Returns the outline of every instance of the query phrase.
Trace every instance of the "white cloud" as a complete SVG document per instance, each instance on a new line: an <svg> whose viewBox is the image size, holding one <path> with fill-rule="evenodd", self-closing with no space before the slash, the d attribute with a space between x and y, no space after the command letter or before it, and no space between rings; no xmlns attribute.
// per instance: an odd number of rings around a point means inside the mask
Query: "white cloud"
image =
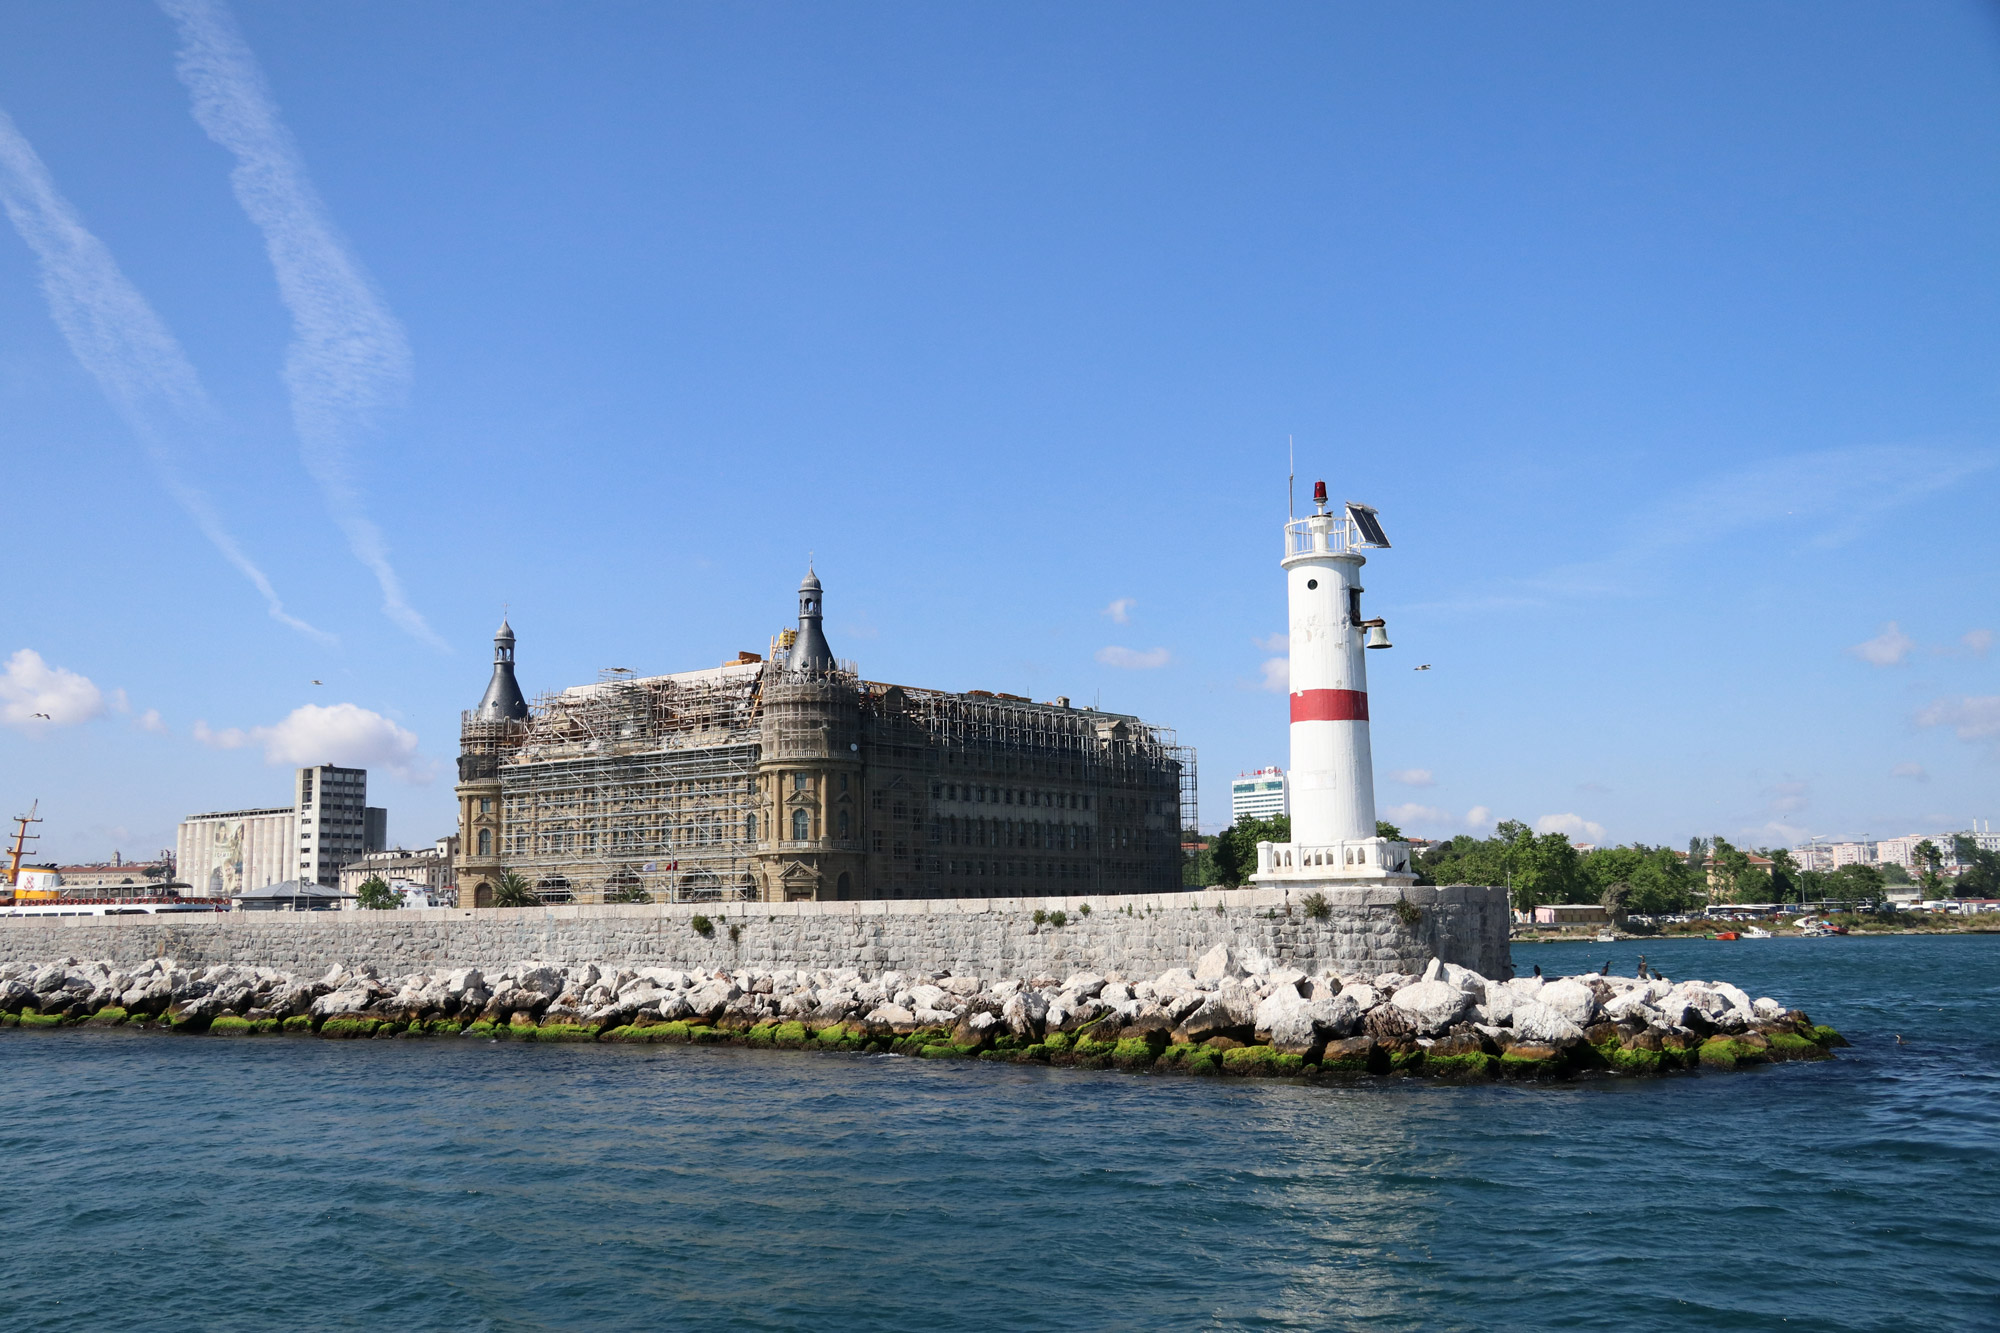
<svg viewBox="0 0 2000 1333"><path fill-rule="evenodd" d="M1914 646L1914 640L1901 632L1897 623L1893 621L1886 624L1881 635L1850 647L1846 651L1850 654L1876 666L1891 666L1899 664Z"/></svg>
<svg viewBox="0 0 2000 1333"><path fill-rule="evenodd" d="M1968 651L1976 656L1985 657L1991 648L1994 638L1993 630L1975 629L1962 636L1961 642Z"/></svg>
<svg viewBox="0 0 2000 1333"><path fill-rule="evenodd" d="M1391 780L1405 786L1420 787L1428 787L1436 785L1432 770L1419 768L1392 770L1389 775Z"/></svg>
<svg viewBox="0 0 2000 1333"><path fill-rule="evenodd" d="M32 733L39 729L78 724L101 715L107 702L102 691L88 678L60 667L50 667L33 649L17 649L0 672L0 723Z"/></svg>
<svg viewBox="0 0 2000 1333"><path fill-rule="evenodd" d="M355 444L404 393L412 376L408 337L337 230L272 99L256 61L225 6L209 0L158 0L180 31L177 73L191 95L193 117L212 140L236 157L230 180L243 211L263 233L281 299L292 316L293 334L284 371L303 459L355 555L376 576L386 615L413 636L441 650L446 646L407 599L381 530L364 511L350 456Z"/></svg>
<svg viewBox="0 0 2000 1333"><path fill-rule="evenodd" d="M1289 693L1289 635L1283 631L1253 641L1261 651L1277 655L1266 659L1261 666L1261 679L1259 688L1276 693Z"/></svg>
<svg viewBox="0 0 2000 1333"><path fill-rule="evenodd" d="M1535 822L1535 829L1541 833L1561 833L1570 837L1572 841L1603 842L1606 831L1603 825L1585 819L1573 812L1540 816Z"/></svg>
<svg viewBox="0 0 2000 1333"><path fill-rule="evenodd" d="M1157 648L1142 651L1114 645L1101 648L1095 655L1096 661L1105 665L1125 669L1154 669L1166 666L1172 657L1166 648Z"/></svg>
<svg viewBox="0 0 2000 1333"><path fill-rule="evenodd" d="M139 729L146 732L157 734L168 734L170 730L163 721L157 709L148 709L134 721L134 725Z"/></svg>
<svg viewBox="0 0 2000 1333"><path fill-rule="evenodd" d="M1437 807L1414 803L1404 803L1389 807L1381 812L1384 818L1409 832L1433 832L1455 827L1458 821L1449 812Z"/></svg>
<svg viewBox="0 0 2000 1333"><path fill-rule="evenodd" d="M1121 625L1130 623L1132 610L1136 607L1136 600L1128 597L1115 599L1100 613L1110 618L1113 622Z"/></svg>
<svg viewBox="0 0 2000 1333"><path fill-rule="evenodd" d="M1810 803L1808 784L1801 781L1787 781L1776 784L1769 789L1768 811L1773 814L1794 814L1806 808Z"/></svg>
<svg viewBox="0 0 2000 1333"><path fill-rule="evenodd" d="M1958 738L1969 743L1987 745L1995 757L2000 757L2000 694L1937 700L1918 713L1915 720L1918 727L1951 726Z"/></svg>
<svg viewBox="0 0 2000 1333"><path fill-rule="evenodd" d="M1761 826L1745 828L1739 831L1743 842L1751 846L1790 846L1804 841L1809 835L1809 829L1773 820Z"/></svg>
<svg viewBox="0 0 2000 1333"><path fill-rule="evenodd" d="M1926 770L1918 763L1905 761L1895 764L1890 771L1893 777L1906 778L1920 783L1929 781L1929 776Z"/></svg>
<svg viewBox="0 0 2000 1333"><path fill-rule="evenodd" d="M429 782L433 765L417 753L418 737L382 715L350 703L301 706L275 725L217 731L198 720L191 729L196 741L216 749L236 749L259 744L267 762L275 765L304 766L325 763L387 770L411 782Z"/></svg>
<svg viewBox="0 0 2000 1333"><path fill-rule="evenodd" d="M1467 812L1464 822L1470 828L1476 831L1487 828L1495 823L1490 809L1482 805L1476 805Z"/></svg>
<svg viewBox="0 0 2000 1333"><path fill-rule="evenodd" d="M162 484L221 555L259 591L272 618L314 638L331 642L331 637L286 612L272 584L223 525L207 493L183 478L181 452L173 437L213 432L213 413L196 372L160 316L128 280L103 242L85 227L72 205L57 189L43 162L4 111L0 111L0 202L39 262L44 297L75 358L99 385L145 449Z"/></svg>

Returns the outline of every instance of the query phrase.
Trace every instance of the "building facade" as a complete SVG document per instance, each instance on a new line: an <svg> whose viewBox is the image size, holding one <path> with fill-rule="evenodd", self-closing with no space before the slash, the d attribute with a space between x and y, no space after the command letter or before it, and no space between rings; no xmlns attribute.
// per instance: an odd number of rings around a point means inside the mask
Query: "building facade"
<svg viewBox="0 0 2000 1333"><path fill-rule="evenodd" d="M1285 770L1275 765L1237 776L1231 783L1231 821L1235 823L1245 818L1270 819L1290 816L1289 782Z"/></svg>
<svg viewBox="0 0 2000 1333"><path fill-rule="evenodd" d="M289 805L193 815L179 825L176 847L177 875L188 887L188 895L222 898L295 878L297 810Z"/></svg>
<svg viewBox="0 0 2000 1333"><path fill-rule="evenodd" d="M459 905L491 905L506 871L523 877L542 901L786 901L1167 891L1182 888L1181 829L1193 826L1194 762L1169 732L1124 715L982 691L955 693L867 681L832 655L823 631L823 587L810 572L800 588L798 627L773 639L769 656L745 652L719 667L643 679L620 671L526 704L515 678L514 635L503 623L487 694L461 721Z"/></svg>
<svg viewBox="0 0 2000 1333"><path fill-rule="evenodd" d="M192 815L179 826L175 851L177 872L192 896L227 897L294 879L338 889L341 867L369 852L381 850L386 842L386 809L366 805L365 769L321 765L295 770L294 805Z"/></svg>
<svg viewBox="0 0 2000 1333"><path fill-rule="evenodd" d="M357 895L361 884L372 877L378 877L398 892L420 891L430 905L453 905L451 889L455 881L455 863L460 840L456 834L438 840L433 847L411 850L398 848L369 852L342 867L339 873L338 889L346 897Z"/></svg>

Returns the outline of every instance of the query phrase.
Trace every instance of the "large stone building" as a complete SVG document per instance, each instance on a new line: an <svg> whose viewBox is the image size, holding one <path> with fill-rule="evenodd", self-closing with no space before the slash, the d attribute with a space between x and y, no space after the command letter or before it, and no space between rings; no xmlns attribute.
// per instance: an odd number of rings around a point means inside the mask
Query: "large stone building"
<svg viewBox="0 0 2000 1333"><path fill-rule="evenodd" d="M839 900L1167 891L1182 887L1181 829L1194 827L1194 757L1166 731L1129 716L981 691L951 693L866 681L831 652L822 628L822 587L810 572L799 589L799 623L773 641L769 658L746 652L717 668L641 678L619 670L528 704L515 678L515 636L504 622L496 638L493 675L480 705L462 717L457 888L461 906L491 906L504 872L519 874L543 901Z"/></svg>

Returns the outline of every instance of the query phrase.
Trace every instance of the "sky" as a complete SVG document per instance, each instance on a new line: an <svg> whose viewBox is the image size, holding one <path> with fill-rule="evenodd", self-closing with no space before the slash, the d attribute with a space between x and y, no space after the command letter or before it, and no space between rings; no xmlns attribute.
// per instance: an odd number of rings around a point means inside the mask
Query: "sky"
<svg viewBox="0 0 2000 1333"><path fill-rule="evenodd" d="M871 680L1086 701L1172 728L1198 752L1204 828L1226 824L1232 775L1287 759L1282 542L1289 441L1300 482L1378 507L1394 547L1371 554L1363 581L1396 646L1368 656L1378 807L1408 833L1449 837L1513 818L1584 841L1672 843L1717 834L1751 845L1961 829L2000 814L2000 522L2000 19L1980 5L1019 5L74 3L0 8L0 434L9 505L0 634L0 816L40 803L44 855L67 861L153 854L191 812L283 803L295 764L362 763L397 844L451 832L458 714L480 698L504 610L530 697L622 665L647 674L715 665L788 626L809 559L825 582L828 639Z"/></svg>

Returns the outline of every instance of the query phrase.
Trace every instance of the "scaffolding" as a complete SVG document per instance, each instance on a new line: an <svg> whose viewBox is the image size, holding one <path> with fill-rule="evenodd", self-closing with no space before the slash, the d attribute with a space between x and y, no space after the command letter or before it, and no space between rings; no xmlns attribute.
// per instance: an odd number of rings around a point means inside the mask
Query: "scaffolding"
<svg viewBox="0 0 2000 1333"><path fill-rule="evenodd" d="M757 808L758 702L762 663L748 661L708 671L640 679L615 669L602 673L598 683L536 697L526 724L466 724L466 740L495 745L503 815L500 855L507 868L524 875L544 902L614 900L644 894L654 901L707 902L754 897L749 834ZM512 728L491 738L479 734L480 727Z"/></svg>
<svg viewBox="0 0 2000 1333"><path fill-rule="evenodd" d="M756 898L755 857L779 831L760 827L759 761L818 764L867 749L869 768L884 780L1036 773L1096 798L1083 809L1122 810L1144 837L1119 870L1178 886L1183 831L1198 826L1195 751L1179 744L1173 731L1124 715L977 691L961 694L866 682L844 661L823 677L774 681L766 698L766 672L782 670L783 642L769 664L750 657L713 670L643 678L608 668L596 683L540 695L522 722L462 721L461 779L498 778L501 808L499 860L549 902L621 900L644 895L654 901L705 902ZM878 874L899 892L936 891L936 782L917 781L882 814L889 839ZM1087 829L1081 856L1093 885L1107 869L1108 841L1092 852ZM832 852L868 852L859 829Z"/></svg>

